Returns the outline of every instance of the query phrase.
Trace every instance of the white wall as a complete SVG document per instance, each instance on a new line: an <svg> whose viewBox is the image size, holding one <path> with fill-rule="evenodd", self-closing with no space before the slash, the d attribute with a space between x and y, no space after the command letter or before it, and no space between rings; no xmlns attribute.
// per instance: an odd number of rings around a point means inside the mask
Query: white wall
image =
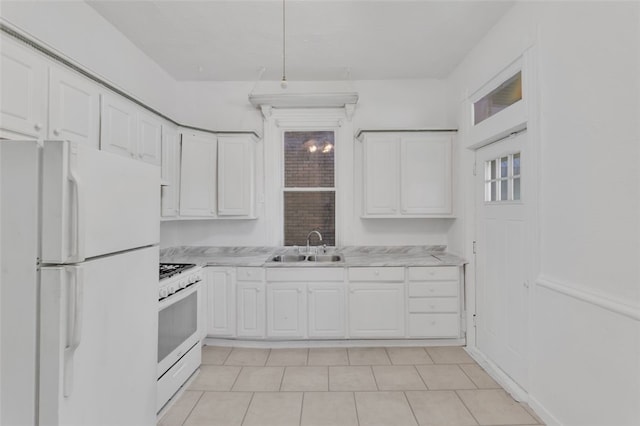
<svg viewBox="0 0 640 426"><path fill-rule="evenodd" d="M640 4L633 2L536 2L517 4L474 49L451 77L452 96L460 102L512 60L531 44L537 57L538 113L539 125L530 131L531 143L539 144L539 241L535 249L539 262L539 279L529 293L532 300L530 352L530 403L539 410L549 424L581 425L640 425L640 232L640 11ZM462 148L458 157L461 169L459 178L463 183L465 220L456 222L448 236L452 244L468 255L473 235L473 194L470 175L472 152ZM458 119L463 131L468 117L460 108ZM460 136L464 146L466 133L462 131Z"/></svg>
<svg viewBox="0 0 640 426"><path fill-rule="evenodd" d="M142 52L93 9L83 1L3 1L0 10L0 14L10 25L47 46L86 70L100 77L144 103L170 117L175 115L176 82L173 78Z"/></svg>
<svg viewBox="0 0 640 426"><path fill-rule="evenodd" d="M355 91L360 95L350 128L356 129L402 128L453 128L446 81L426 79L405 81L303 82L291 81L287 92L318 92ZM203 128L256 130L263 134L263 118L259 110L252 107L248 100L249 92L261 93L281 91L276 82L261 82L257 84L244 82L180 82L178 86L178 121L184 124ZM343 228L347 230L342 240L344 245L394 245L447 244L447 234L453 221L445 219L420 219L404 220L360 219L361 192L359 178L362 172L359 167L353 168L351 163L337 172L339 182L346 182L349 195L353 202L343 204L343 211L335 213L346 221ZM281 239L270 237L269 229L275 227L271 212L264 212L264 205L259 205L259 219L255 221L196 221L164 222L161 227L161 243L163 247L178 245L245 245L256 246L281 244ZM338 150L351 157L358 152L359 144L349 137ZM272 176L266 176L266 182L272 182ZM260 141L266 148L270 141ZM274 205L267 200L266 206Z"/></svg>

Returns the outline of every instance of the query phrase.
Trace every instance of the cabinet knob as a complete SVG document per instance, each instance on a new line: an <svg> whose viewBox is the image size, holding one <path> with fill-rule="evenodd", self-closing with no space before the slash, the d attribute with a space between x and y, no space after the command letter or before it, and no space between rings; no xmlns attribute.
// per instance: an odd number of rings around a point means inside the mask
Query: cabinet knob
<svg viewBox="0 0 640 426"><path fill-rule="evenodd" d="M297 293L300 293L298 294L302 293L302 290L301 289L297 289Z"/></svg>
<svg viewBox="0 0 640 426"><path fill-rule="evenodd" d="M379 276L380 273L379 270L375 270L374 273L375 276Z"/></svg>
<svg viewBox="0 0 640 426"><path fill-rule="evenodd" d="M36 131L40 131L42 129L42 125L39 123L35 123L34 128Z"/></svg>
<svg viewBox="0 0 640 426"><path fill-rule="evenodd" d="M58 129L54 129L53 132L54 136L59 136L60 134L60 130Z"/></svg>

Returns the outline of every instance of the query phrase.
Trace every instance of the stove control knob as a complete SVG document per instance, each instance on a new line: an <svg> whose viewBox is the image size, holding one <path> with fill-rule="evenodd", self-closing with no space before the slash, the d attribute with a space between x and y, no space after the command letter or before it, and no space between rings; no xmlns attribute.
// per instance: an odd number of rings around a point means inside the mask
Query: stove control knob
<svg viewBox="0 0 640 426"><path fill-rule="evenodd" d="M159 292L159 296L162 300L162 298L166 298L168 296L168 292L167 288L161 288Z"/></svg>
<svg viewBox="0 0 640 426"><path fill-rule="evenodd" d="M189 278L189 283L195 283L197 280L197 276L195 275L191 275Z"/></svg>
<svg viewBox="0 0 640 426"><path fill-rule="evenodd" d="M188 280L185 279L185 280L180 281L179 285L180 289L182 289L186 288L188 284Z"/></svg>
<svg viewBox="0 0 640 426"><path fill-rule="evenodd" d="M175 293L176 292L176 288L174 286L170 286L168 289L168 292L170 295Z"/></svg>

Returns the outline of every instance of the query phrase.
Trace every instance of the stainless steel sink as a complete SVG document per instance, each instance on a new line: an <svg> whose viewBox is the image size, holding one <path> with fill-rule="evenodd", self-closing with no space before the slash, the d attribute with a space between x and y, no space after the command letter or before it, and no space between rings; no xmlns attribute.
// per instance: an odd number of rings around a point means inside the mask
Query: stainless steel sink
<svg viewBox="0 0 640 426"><path fill-rule="evenodd" d="M308 256L302 255L277 255L273 257L270 260L274 262L298 262L305 261L307 257Z"/></svg>
<svg viewBox="0 0 640 426"><path fill-rule="evenodd" d="M277 255L270 258L269 261L272 262L293 263L306 261L311 262L342 262L344 259L342 255L337 254L313 255L291 254L286 254L282 255Z"/></svg>
<svg viewBox="0 0 640 426"><path fill-rule="evenodd" d="M339 262L343 260L343 258L341 255L337 255L333 254L335 255L311 255L307 256L307 261L316 262Z"/></svg>

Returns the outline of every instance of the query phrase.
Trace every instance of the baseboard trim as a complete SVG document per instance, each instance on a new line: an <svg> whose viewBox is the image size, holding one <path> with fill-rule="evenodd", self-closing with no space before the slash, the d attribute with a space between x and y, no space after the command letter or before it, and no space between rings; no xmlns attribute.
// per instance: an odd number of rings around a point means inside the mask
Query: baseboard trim
<svg viewBox="0 0 640 426"><path fill-rule="evenodd" d="M516 400L522 402L528 402L529 396L526 390L519 385L512 379L501 369L496 364L490 360L481 352L476 348L467 346L465 349L470 356L499 384Z"/></svg>
<svg viewBox="0 0 640 426"><path fill-rule="evenodd" d="M529 406L547 426L563 426L563 424L554 416L534 397L530 395L528 403Z"/></svg>
<svg viewBox="0 0 640 426"><path fill-rule="evenodd" d="M541 275L536 281L536 285L570 297L599 307L614 313L625 316L634 320L640 321L640 305L634 304L629 304L579 287L581 286L567 284L547 276Z"/></svg>
<svg viewBox="0 0 640 426"><path fill-rule="evenodd" d="M384 339L378 340L374 339L362 340L263 340L237 339L229 339L208 337L203 340L204 345L250 348L309 348L348 347L397 347L420 346L465 346L465 339Z"/></svg>

